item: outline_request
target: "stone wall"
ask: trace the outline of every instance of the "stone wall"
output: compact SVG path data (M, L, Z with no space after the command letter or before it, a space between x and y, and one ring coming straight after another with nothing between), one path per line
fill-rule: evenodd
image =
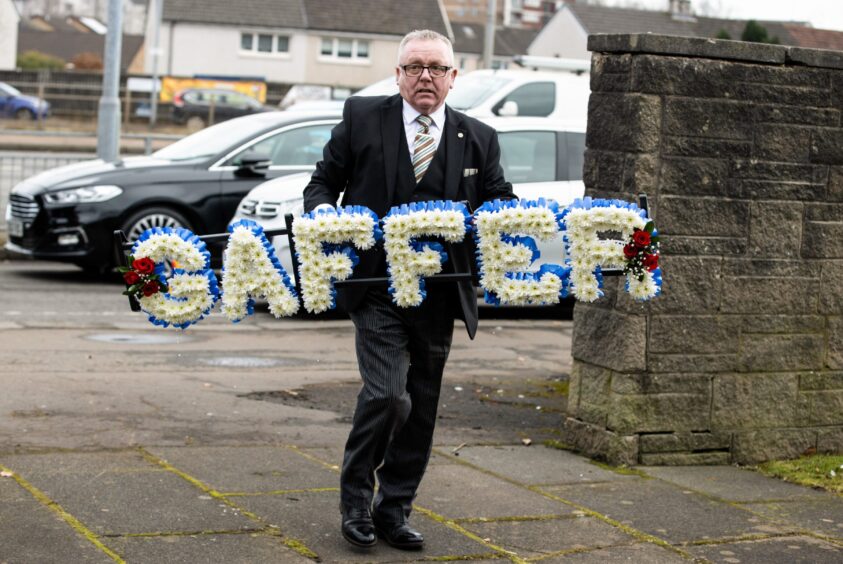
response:
M622 289L623 280L606 278L606 297L591 305L577 304L574 315L573 368L566 432L569 441L588 453L617 463L664 464L750 463L767 459L797 456L808 450L843 452L843 86L843 53L737 42L647 35L596 35L588 38L593 57L584 176L587 195L635 200L637 193L648 193L652 214L662 237L663 294L647 304L634 303Z

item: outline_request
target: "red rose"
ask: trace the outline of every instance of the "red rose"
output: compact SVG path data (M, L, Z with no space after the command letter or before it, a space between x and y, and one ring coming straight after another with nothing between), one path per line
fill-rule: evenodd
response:
M139 282L141 278L137 272L133 271L129 271L125 273L124 272L123 276L125 283L129 285L133 285Z
M160 286L158 281L153 280L146 282L142 288L142 292L145 297L148 297L156 293L160 290Z
M155 268L155 264L149 257L144 257L139 259L135 259L132 263L132 268L141 274L152 274Z
M633 234L633 241L637 247L645 247L649 245L651 241L651 237L649 232L644 230L636 230Z
M623 252L626 258L634 258L637 254L638 252L635 246L631 244L626 244L623 249Z
M658 266L659 256L652 254L646 254L642 262L643 266L649 271L655 270Z

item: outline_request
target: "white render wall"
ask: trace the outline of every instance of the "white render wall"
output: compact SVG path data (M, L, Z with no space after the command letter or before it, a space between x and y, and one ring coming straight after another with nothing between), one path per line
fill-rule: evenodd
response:
M19 16L16 8L11 0L0 0L0 70L12 70L16 68L16 62L18 38L18 30Z
M394 75L397 64L397 57L400 38L378 38L336 33L311 31L307 39L306 56L307 61L304 79L304 83L356 88L360 88ZM341 36L369 40L369 57L367 61L338 60L322 57L320 51L322 37L339 37Z
M544 27L535 38L528 49L528 55L535 56L556 57L589 60L591 56L587 48L587 33L567 5L563 6Z

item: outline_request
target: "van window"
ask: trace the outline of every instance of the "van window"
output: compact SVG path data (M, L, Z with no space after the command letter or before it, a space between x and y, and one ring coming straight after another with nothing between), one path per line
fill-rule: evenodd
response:
M501 151L501 164L504 170L505 178L510 182L515 183L556 181L556 165L557 145L555 132L547 131L521 131L519 132L502 132L498 134Z
M244 149L227 164L237 164L241 155L247 152L255 152L267 156L271 161L273 166L293 166L312 167L320 160L324 146L330 138L333 124L317 124L289 129L269 137Z
M475 75L469 74L465 76L458 76L454 84L454 88L449 94L447 98L448 105L459 110L464 110L472 108L482 103L507 83L510 82L510 79L494 75Z
M567 166L568 180L582 180L585 146L585 133L578 133L566 132L565 136L567 159Z
M556 85L552 82L537 82L523 85L517 88L495 105L493 111L496 115L505 102L510 101L516 102L518 106L518 116L524 116L545 117L549 115L554 111L556 95Z

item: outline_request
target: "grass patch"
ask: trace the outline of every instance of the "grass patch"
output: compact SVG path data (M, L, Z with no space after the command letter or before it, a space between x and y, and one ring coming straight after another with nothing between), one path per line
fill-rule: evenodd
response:
M555 439L547 439L542 442L545 447L561 450L572 451L573 447L567 444L562 441Z
M539 382L527 381L538 389L533 391L525 392L525 395L532 397L538 397L552 399L563 397L568 397L569 393L569 381L556 378Z
M648 479L651 478L647 474L640 470L623 465L619 466L615 466L605 463L593 460L589 460L588 462L602 469L624 475L633 475Z
M832 492L843 493L843 455L829 455L815 454L792 460L781 460L771 461L758 465L758 470L764 474L782 479L786 481L806 486L824 489Z

